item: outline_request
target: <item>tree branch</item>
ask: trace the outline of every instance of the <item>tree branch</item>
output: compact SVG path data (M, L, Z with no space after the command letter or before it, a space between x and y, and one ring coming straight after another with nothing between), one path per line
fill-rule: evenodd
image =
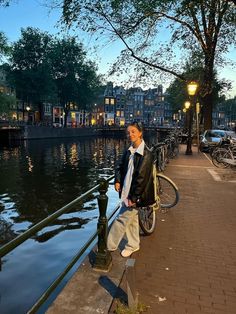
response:
M187 27L191 32L198 40L202 47L202 49L205 49L205 44L200 34L200 32L198 25L197 18L196 20L197 24L196 25L194 25L198 27L198 32L194 30L192 26L186 22L177 18L178 17L171 16L165 13L161 13L162 15L168 19L176 22L182 25L183 26ZM196 19L196 16L195 17Z
M227 12L228 6L228 1L224 1L222 10L221 11L219 7L219 13L218 22L216 23L215 30L214 38L213 39L215 47L216 47L217 40L219 35L219 33L222 23L222 19L225 14L226 10Z
M186 81L185 77L183 75L179 74L172 70L166 68L162 66L157 64L153 64L153 63L146 60L136 55L134 51L128 44L124 38L113 25L111 21L109 20L105 14L103 16L109 24L115 33L120 39L123 43L127 49L131 54L131 56L137 60L138 61L151 67L158 69L162 71L170 74L175 76L181 80Z

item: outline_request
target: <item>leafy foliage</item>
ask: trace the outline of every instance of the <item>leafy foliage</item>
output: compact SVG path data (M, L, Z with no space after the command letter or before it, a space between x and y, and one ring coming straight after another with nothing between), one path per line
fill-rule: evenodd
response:
M54 88L50 71L50 64L48 58L49 53L51 49L51 36L46 33L41 32L37 29L31 28L30 27L22 31L21 37L13 46L11 60L11 80L16 88L17 97L27 104L38 103L48 100L53 96Z
M51 65L52 67L53 79L56 85L59 102L63 107L66 115L65 120L70 109L71 103L76 104L81 109L86 109L90 105L95 93L97 87L101 83L96 73L96 67L94 63L86 60L86 54L81 44L78 44L73 36L72 38L65 38L61 40L58 39L54 41L50 56Z
M58 104L64 107L66 116L70 110L71 104L84 109L89 106L96 92L96 88L100 84L100 80L96 73L96 68L95 64L87 60L82 44L76 42L75 37L69 37L61 39L55 38L48 34L37 29L29 27L22 31L21 38L13 44L11 60L11 69L9 79L16 88L17 97L22 100L24 105L36 105L39 111L43 102L50 102Z
M7 116L8 114L16 104L16 100L15 96L6 94L1 92L0 93L0 115L4 114L5 115Z
M170 85L166 92L167 94L167 101L171 104L173 108L176 112L183 108L184 103L189 97L187 91L187 87L185 82L177 78L170 84ZM183 75L189 82L193 76L199 84L198 89L203 89L202 85L204 81L204 64L202 61L202 57L201 53L197 52L193 52L190 58L186 61L185 66L185 71ZM214 103L215 104L221 101L224 93L231 89L231 83L225 80L219 80L217 76L217 72L214 70L212 81L213 79L212 86L212 92ZM198 94L198 101L202 102L201 95L202 94Z
M10 0L0 0L0 6L9 6L10 2Z
M10 51L10 48L7 41L7 38L4 33L0 31L0 61L2 60L3 56L5 56L9 55Z

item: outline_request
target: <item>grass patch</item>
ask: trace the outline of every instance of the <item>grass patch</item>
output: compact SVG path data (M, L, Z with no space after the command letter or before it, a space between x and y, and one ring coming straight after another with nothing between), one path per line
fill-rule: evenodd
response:
M147 312L148 308L149 307L139 302L137 305L137 308L130 308L125 304L120 301L116 301L116 307L114 311L114 314L137 314Z

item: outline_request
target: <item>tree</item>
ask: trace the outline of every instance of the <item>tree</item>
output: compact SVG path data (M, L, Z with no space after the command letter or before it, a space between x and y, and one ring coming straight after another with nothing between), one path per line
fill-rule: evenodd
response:
M9 5L11 1L12 0L0 0L0 6L5 6L3 7L9 6Z
M175 64L172 61L176 52L185 60L185 55L190 51L201 51L203 55L203 61L204 67L203 78L200 85L200 92L204 108L205 128L210 128L212 123L213 91L213 79L214 69L217 63L222 62L222 58L232 44L234 44L236 35L235 20L235 6L233 2L228 0L202 0L188 1L184 0L180 1L168 0L139 1L135 0L109 0L105 2L97 0L62 0L54 1L62 5L63 9L63 20L68 27L76 25L83 30L93 34L98 31L99 36L110 35L111 40L119 38L123 43L125 47L121 54L118 65L120 71L120 65L132 57L137 61L145 66L142 70L141 75L147 75L150 68L172 75L186 82L188 81L181 73L183 70L179 55ZM164 35L167 42L160 43L160 36L162 29L166 29ZM139 73L141 69L140 63L138 69ZM117 71L117 66L113 68Z
M65 113L65 126L67 122L67 116L72 106L75 105L84 108L88 105L95 91L96 85L99 85L99 79L96 73L96 68L95 64L87 60L82 44L76 42L75 38L71 37L59 39L37 29L29 27L21 32L21 38L13 44L12 53L10 60L11 69L10 80L15 87L17 96L23 102L23 115L26 106L37 106L35 109L41 113L40 117L42 117L42 105L44 102L59 103L63 106Z
M16 98L7 80L9 71L9 66L7 63L3 63L5 64L0 65L0 69L1 77L3 78L0 82L0 116L4 116L8 118L10 112L15 109L16 103Z
M166 91L167 96L166 99L171 105L176 112L182 108L185 101L189 100L189 94L188 96L186 85L184 81L177 78L170 84ZM186 63L185 66L185 72L181 74L188 79L186 80L191 80L192 77L198 77L198 81L203 81L204 71L204 66L201 62L201 58L199 54L193 54ZM231 83L223 79L221 80L219 79L216 71L214 71L213 76L212 90L213 100L213 104L217 104L221 101L224 96L224 93L231 89ZM202 103L201 95L198 95L197 100Z
M0 61L2 61L3 56L5 56L9 55L10 49L9 44L8 46L7 38L4 33L0 31Z
M16 100L15 96L6 94L2 92L0 92L0 115L3 115L8 116L9 112L13 109L16 104Z
M97 87L100 83L99 78L96 73L96 67L94 63L86 60L86 53L83 48L82 44L76 42L75 37L67 37L69 38L57 39L54 41L53 48L50 55L53 77L57 90L58 98L60 103L63 107L65 114L65 127L67 124L67 119L71 106L75 105L81 109L86 109L91 102Z
M29 27L21 30L21 38L13 44L12 53L10 60L11 69L10 80L16 91L17 98L21 100L23 104L23 115L26 105L36 105L41 115L42 107L42 103L45 101L49 101L55 98L55 87L50 69L50 65L48 57L49 53L51 50L51 43L52 39L50 35L42 32L37 29Z

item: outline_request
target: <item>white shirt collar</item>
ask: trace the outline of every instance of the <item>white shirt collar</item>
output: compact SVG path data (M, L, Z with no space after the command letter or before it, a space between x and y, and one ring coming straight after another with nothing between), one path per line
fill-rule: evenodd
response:
M137 153L143 156L144 155L144 151L145 143L143 139L142 142L140 144L137 148L133 148L133 146L131 145L128 150L130 150L131 154Z

